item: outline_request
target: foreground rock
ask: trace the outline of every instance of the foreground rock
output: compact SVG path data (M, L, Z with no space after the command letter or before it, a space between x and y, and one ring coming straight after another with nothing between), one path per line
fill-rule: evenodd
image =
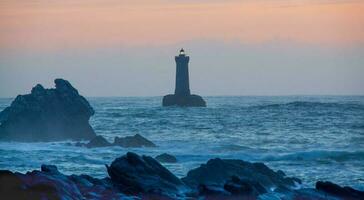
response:
M4 170L0 170L0 193L1 199L33 200L47 199L51 200L58 199L73 199L77 200L88 199L129 199L124 195L116 191L113 187L109 178L101 179L96 179L86 175L75 176L77 175L66 176L60 173L55 166L43 166L41 171L36 170L25 174L15 173Z
M241 160L225 159L220 159L218 158L210 160L206 163L195 169L189 171L186 177L181 179L188 185L192 187L195 187L199 185L219 185L223 187L227 180L234 176L238 177L248 183L253 182L262 186L267 190L280 187L283 188L293 188L302 182L296 178L286 177L282 171L275 172L262 163L254 163L246 162Z
M110 177L113 182L117 185L119 189L125 193L130 194L156 194L164 196L172 197L176 197L180 195L180 190L185 187L181 180L174 175L159 163L151 157L147 156L140 156L134 153L129 152L125 156L115 159L110 166L107 166L107 170Z
M142 136L138 134L137 134L133 136L119 137L115 137L113 145L129 148L132 147L156 147L156 145L152 142Z
M336 184L330 182L326 182L318 181L316 184L316 189L332 195L340 197L344 199L364 199L364 191L359 191L349 187L342 187Z
M297 181L293 178L285 177L283 171L275 172L261 163L251 163L238 160L229 160L213 159L200 167L190 171L182 181L152 158L148 156L140 156L134 153L129 153L114 160L107 168L110 177L100 179L85 175L73 175L67 176L59 172L56 166L50 165L41 165L41 171L36 170L25 174L15 173L5 170L0 170L0 199L34 200L45 199L70 199L74 200L93 199L170 199L224 199L228 200L249 199L269 200L274 199L337 200L343 199L358 200L364 199L363 192L347 187L342 187L329 182L317 182L316 188L305 188L297 190L291 187L291 181ZM272 184L278 186L273 189L266 186Z
M22 95L17 96L10 106L4 109L0 114L0 140L27 141L50 141L71 139L75 140L88 139L95 137L95 133L89 123L89 119L94 113L93 109L85 98L79 95L78 91L67 81L62 79L55 79L55 89L46 89L39 84L32 89L30 94Z
M175 157L172 155L166 153L162 153L164 154L161 154L155 157L156 160L163 163L176 163L177 161L176 157Z

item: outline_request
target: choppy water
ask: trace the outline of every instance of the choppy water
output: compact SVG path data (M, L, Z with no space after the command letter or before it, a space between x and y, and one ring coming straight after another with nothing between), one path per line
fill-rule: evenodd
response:
M69 145L73 142L35 143L18 143L0 142L0 169L9 169L23 172L39 168L41 164L55 164L63 172L67 174L79 174L84 173L99 177L107 176L104 164L109 164L112 160L128 151L154 156L165 152L175 155L179 161L177 164L166 164L165 166L178 176L183 176L192 168L196 167L214 157L243 159L249 161L260 161L275 169L282 169L288 175L301 178L307 186L313 187L316 180L329 180L340 184L352 186L364 190L364 97L336 96L285 96L283 97L207 97L208 108L161 108L161 97L115 98L88 98L97 113L91 118L91 123L97 133L104 136L111 141L116 136L125 136L139 133L156 143L160 147L156 148L129 149L118 147L112 147L89 149ZM10 104L12 99L0 99L0 111Z

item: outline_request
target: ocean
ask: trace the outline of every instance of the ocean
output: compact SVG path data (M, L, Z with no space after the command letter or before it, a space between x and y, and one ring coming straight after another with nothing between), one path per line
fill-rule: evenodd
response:
M364 190L364 96L221 96L217 97L204 97L208 106L204 108L161 107L162 97L107 97L87 98L97 113L89 120L96 133L103 136L111 142L115 136L126 136L138 133L157 144L158 148L133 148L109 147L89 149L75 146L73 141L36 143L0 142L0 169L8 169L14 171L24 172L40 168L41 164L52 164L57 166L63 174L86 174L101 178L107 176L105 164L110 164L113 160L129 151L152 156L164 153L175 155L179 163L163 165L178 176L183 178L190 169L197 167L209 159L217 157L239 159L254 162L262 162L275 170L281 169L289 176L293 176L302 179L304 187L314 187L316 181L321 180L331 181L341 185L345 185ZM12 99L3 97L0 101L0 111L11 104Z

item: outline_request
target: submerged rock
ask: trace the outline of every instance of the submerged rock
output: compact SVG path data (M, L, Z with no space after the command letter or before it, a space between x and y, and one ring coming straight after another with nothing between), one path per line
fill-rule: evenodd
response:
M95 137L86 144L85 146L88 148L105 147L113 145L107 141L103 136L98 135L98 136Z
M202 184L205 185L219 185L223 186L232 176L236 176L240 179L246 180L246 183L252 184L259 185L263 186L265 190L269 191L272 188L280 187L287 188L291 188L295 187L297 183L300 183L300 180L296 178L285 177L284 174L275 172L262 163L254 163L246 162L241 160L225 159L221 159L217 158L215 159L211 159L206 163L195 169L189 171L186 177L182 178L183 182L192 187L195 187Z
M113 183L118 185L118 188L123 192L129 194L159 194L164 196L175 197L180 191L184 186L183 182L164 167L154 159L148 156L140 156L134 153L128 152L127 154L114 160L110 166L107 166L107 171Z
M172 155L166 153L162 153L164 154L161 154L155 157L156 160L163 163L176 163L177 161L176 157L175 157Z
M137 134L133 136L119 137L115 137L114 142L113 144L119 146L128 148L131 147L156 147L156 145L152 142L142 136L138 134Z
M340 197L346 199L364 199L364 191L359 191L354 189L350 187L342 187L338 185L331 182L325 182L319 181L317 182L316 183L316 189L332 195Z
M0 140L27 141L50 141L71 139L78 140L95 138L95 133L89 123L89 119L94 113L93 109L85 98L79 95L78 91L67 81L62 79L55 79L55 89L46 89L38 83L31 91L31 94L21 95L17 96L10 106L4 109L0 114Z

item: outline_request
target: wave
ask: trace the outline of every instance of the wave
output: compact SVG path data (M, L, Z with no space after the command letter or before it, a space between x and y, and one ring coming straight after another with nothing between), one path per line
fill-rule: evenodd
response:
M341 162L350 160L363 161L364 161L364 151L355 151L351 152L347 151L332 151L319 150L315 151L299 152L294 153L281 155L277 156L267 156L263 158L263 160L270 161L322 161L334 161Z
M318 108L316 107L325 108L339 108L360 109L364 109L364 105L363 104L347 103L321 102L301 101L295 101L293 102L283 103L255 106L253 107L264 108L310 108Z

